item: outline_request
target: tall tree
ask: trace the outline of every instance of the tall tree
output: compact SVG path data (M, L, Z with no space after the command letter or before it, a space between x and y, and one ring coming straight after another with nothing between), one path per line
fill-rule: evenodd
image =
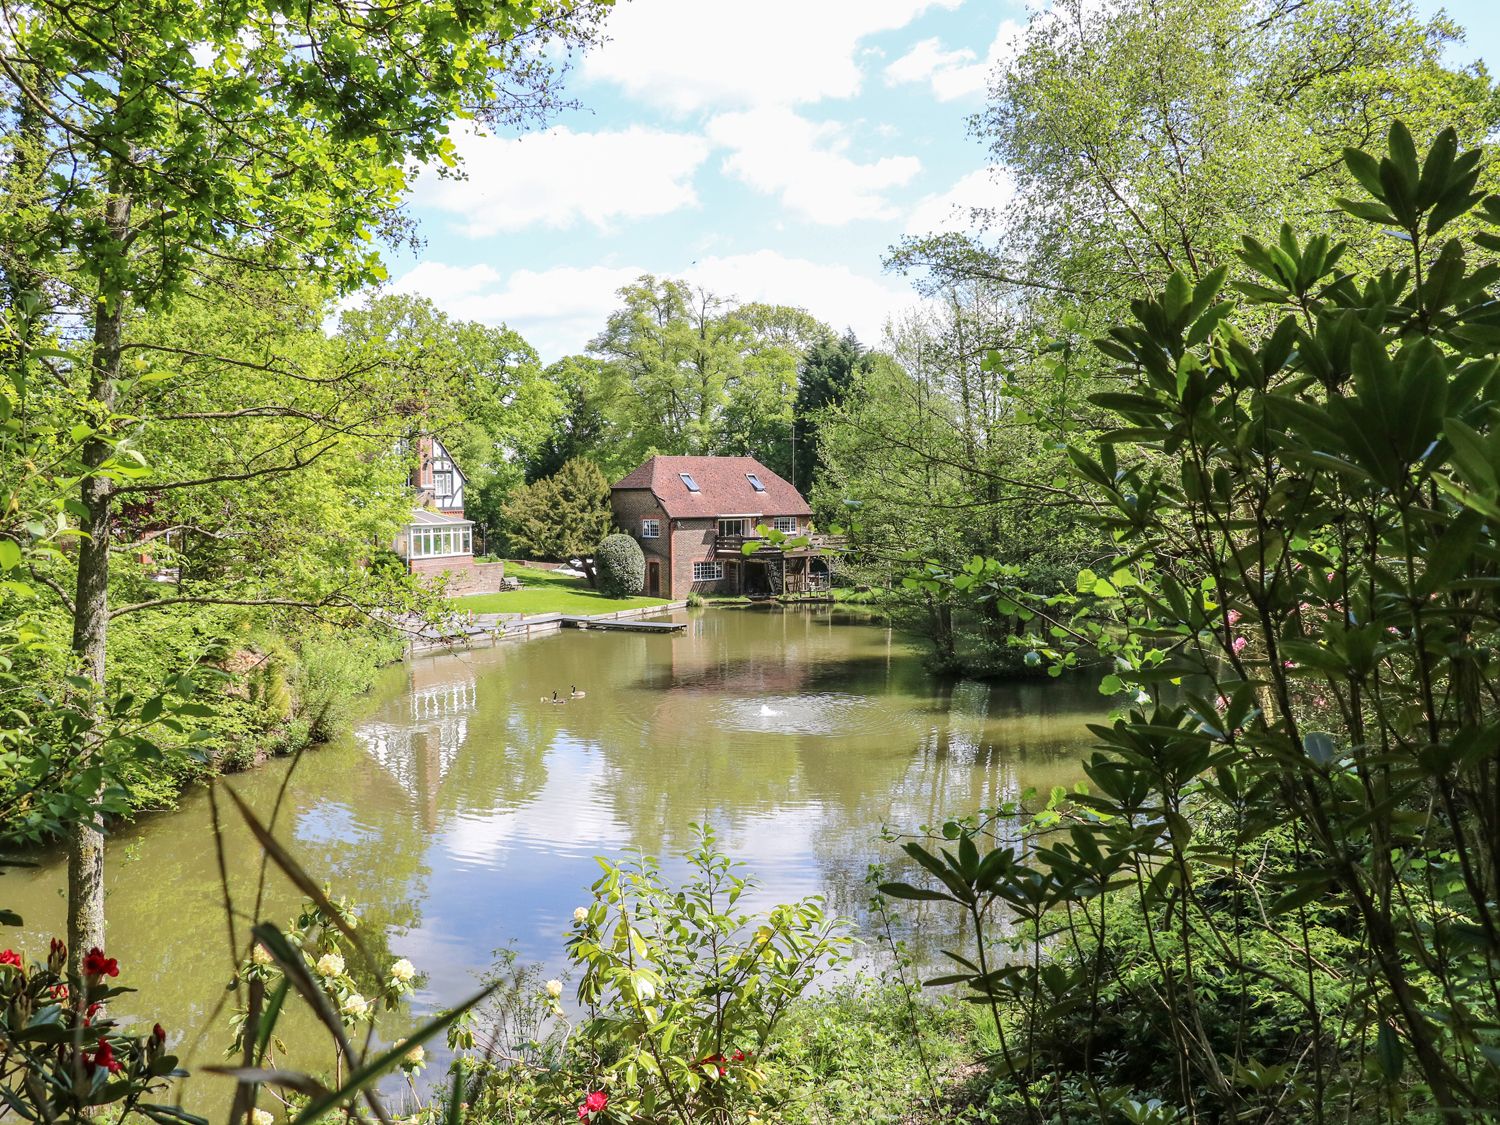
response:
M816 341L806 350L802 361L794 408L793 454L788 476L804 495L812 493L824 466L824 455L819 440L819 417L822 412L840 404L859 374L870 371L871 358L851 331L841 338L826 337Z
M76 389L86 430L76 510L80 533L72 598L73 652L102 709L105 686L111 551L117 515L117 412L134 409L127 357L161 354L148 339L132 338L131 324L143 311L166 306L208 267L229 260L249 269L351 287L382 276L372 236L397 220L409 168L428 162L454 162L446 125L456 116L478 115L494 123L522 121L551 99L553 55L537 49L539 41L579 35L598 5L581 0L515 0L509 3L356 7L330 0L292 6L267 0L207 4L168 0L88 7L52 0L2 1L4 105L35 107L51 143L67 152L46 181L52 218L15 255L49 275L43 289L61 316L80 316L84 325L54 375ZM78 825L69 847L69 943L74 956L103 941L103 837L98 820Z
M740 304L684 282L647 275L619 292L624 303L590 346L619 384L613 402L618 434L632 462L650 453L753 454L779 470L789 467L792 409L796 394L798 366L808 347L832 336L827 327L801 309L757 303Z
M1222 264L1238 269L1235 252L1244 233L1271 241L1283 219L1336 214L1333 200L1356 189L1339 158L1344 147L1366 145L1400 115L1422 137L1452 123L1466 139L1488 135L1500 109L1483 67L1456 70L1444 60L1444 48L1461 34L1447 17L1419 18L1408 0L1119 0L1103 5L1082 0L1059 0L1030 19L1014 60L993 73L987 107L972 122L975 133L989 147L994 175L1014 184L1014 201L1002 212L984 214L987 236L942 235L909 239L892 253L891 263L942 287L957 279L986 280L1016 291L1039 305L1085 306L1098 325L1121 313L1129 299L1163 283L1175 268L1197 277ZM1335 220L1335 233L1351 237L1353 253L1375 265L1394 259L1394 245L1346 218Z
M575 355L565 357L548 366L543 375L561 398L561 410L549 432L536 444L524 464L525 478L528 483L553 475L569 460L585 456L595 461L608 473L629 471L628 456L617 448L618 426L616 421L618 382L614 372L593 357Z
M563 561L579 557L591 584L595 581L591 558L593 551L611 528L613 521L609 482L600 469L590 461L580 458L567 461L554 476L515 488L502 508L507 535L512 545L530 557Z

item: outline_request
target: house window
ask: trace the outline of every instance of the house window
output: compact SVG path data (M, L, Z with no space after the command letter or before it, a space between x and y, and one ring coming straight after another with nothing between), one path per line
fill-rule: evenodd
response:
M472 555L472 528L468 526L449 527L415 527L409 531L410 558L423 558L468 555Z
M685 486L691 493L699 493L700 487L691 473L680 473L679 475Z
M785 516L773 518L771 524L772 528L779 532L787 534L794 534L797 530L797 521L795 517Z
M718 519L718 535L723 536L743 536L745 532L745 520L742 518Z
M722 580L724 576L724 563L716 562L694 562L693 567L693 582L709 582Z
M755 492L764 492L766 488L756 473L747 473L746 478Z
M660 537L660 521L655 519L643 519L641 525L641 538L646 539L655 539Z

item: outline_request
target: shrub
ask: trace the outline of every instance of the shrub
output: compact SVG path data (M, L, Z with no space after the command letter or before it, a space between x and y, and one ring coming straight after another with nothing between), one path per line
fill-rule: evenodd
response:
M472 1114L479 1120L556 1121L559 1106L587 1121L698 1122L707 1125L745 1125L765 1112L766 1104L798 1101L808 1071L820 1063L795 1034L789 1047L778 1034L784 1020L822 974L848 963L851 940L842 921L828 917L816 896L750 915L736 905L756 888L716 846L712 832L703 828L697 846L686 856L688 876L675 886L664 879L656 860L642 854L622 864L599 858L605 874L593 885L594 901L576 909L567 950L578 976L577 997L585 1012L571 1028L561 1003L562 981L551 981L537 989L534 977L506 975L524 988L529 979L536 1003L532 1015L509 1019L510 1032L526 1042L464 1061L476 1078L467 1092ZM472 1047L474 1036L469 1032L453 1037L459 1046ZM855 1067L827 1065L824 1072L848 1075ZM525 996L511 993L509 1006L525 1009Z
M640 595L644 589L645 577L645 559L640 545L629 535L615 533L604 538L595 552L595 567L600 591L607 596L620 598Z
M1223 297L1224 268L1193 282L1180 273L1098 346L1121 366L1119 390L1092 397L1117 428L1069 454L1121 556L1078 574L1076 593L1031 599L976 563L971 580L1053 622L1046 652L1057 672L1083 647L1112 659L1099 690L1124 699L1114 724L1095 726L1087 792L1062 791L1020 832L1007 811L945 823L941 841L905 845L930 876L923 885L887 884L894 897L950 902L980 937L950 976L991 1012L1009 1077L996 1088L1009 1117L1039 1122L1058 1112L1135 1121L1477 1119L1500 1101L1500 872L1495 778L1500 772L1500 584L1500 493L1494 250L1500 246L1500 197L1474 191L1483 159L1445 129L1423 160L1398 122L1384 154L1346 153L1348 170L1365 194L1342 208L1399 236L1408 263L1363 281L1338 268L1346 247L1284 228L1274 247L1244 239L1248 316ZM998 909L1020 921L1021 943L994 933ZM1040 935L1061 934L1048 957Z

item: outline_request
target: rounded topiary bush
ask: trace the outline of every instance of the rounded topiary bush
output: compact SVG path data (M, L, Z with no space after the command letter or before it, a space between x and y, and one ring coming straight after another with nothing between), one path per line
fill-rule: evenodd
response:
M640 595L644 589L645 577L645 558L640 546L631 536L617 533L605 537L595 552L595 567L599 590L609 597L628 597Z

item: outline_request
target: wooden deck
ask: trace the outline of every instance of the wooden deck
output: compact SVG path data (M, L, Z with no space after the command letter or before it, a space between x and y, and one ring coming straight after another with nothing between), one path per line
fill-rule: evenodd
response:
M582 615L561 615L561 622L564 627L656 633L671 633L683 630L686 626L686 622L660 621L648 621L629 619L610 620Z

